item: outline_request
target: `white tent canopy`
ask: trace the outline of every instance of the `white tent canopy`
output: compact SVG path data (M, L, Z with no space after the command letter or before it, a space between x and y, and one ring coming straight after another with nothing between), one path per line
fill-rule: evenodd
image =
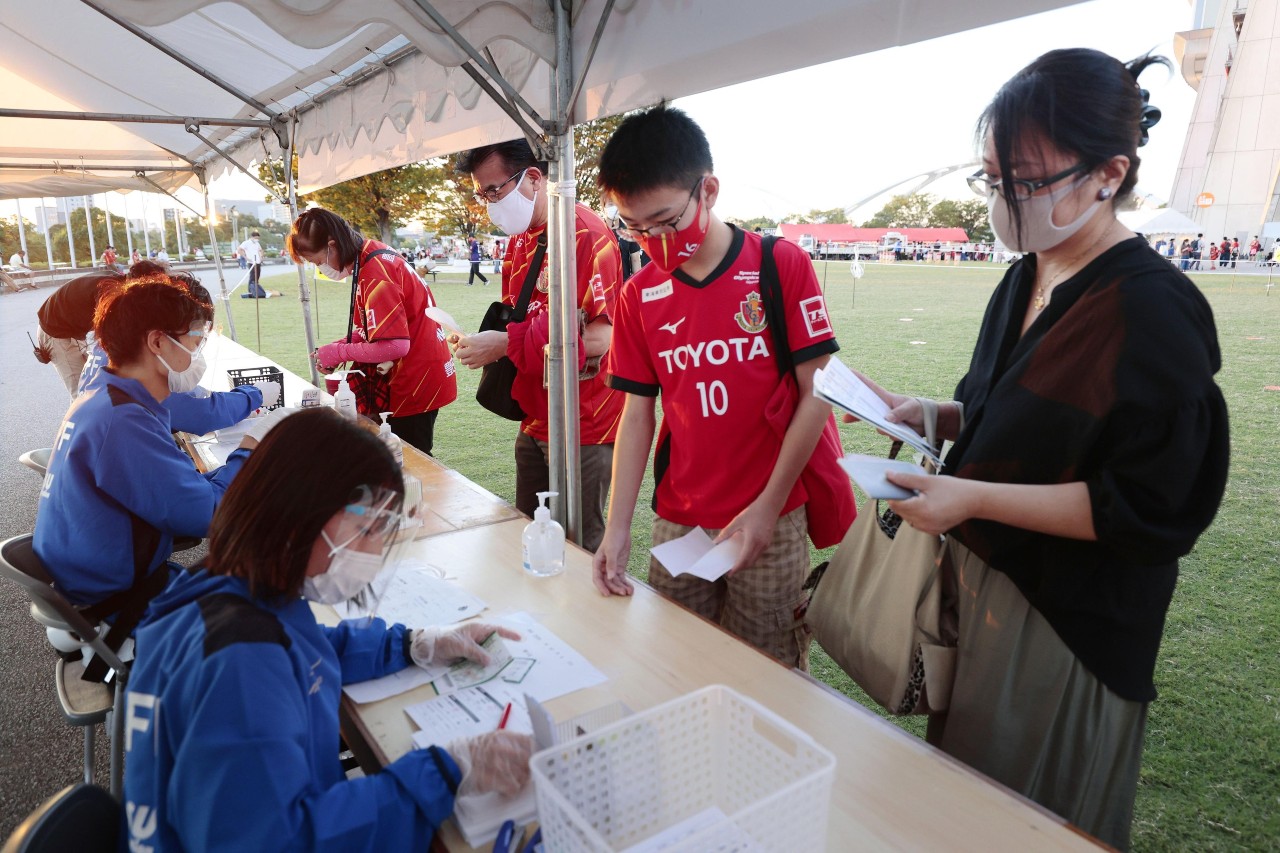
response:
M1145 235L1192 235L1201 231L1201 226L1187 216L1172 208L1155 208L1120 212L1117 217L1123 225L1138 233Z
M285 118L297 108L300 188L303 192L373 171L520 135L522 130L462 67L478 65L435 19L445 22L488 60L544 119L551 120L550 78L556 59L554 15L549 0L246 0L242 3L196 0L7 0L0 24L0 108L85 111L123 115L275 121L278 133L264 126L236 127L197 122L199 133L246 164L284 146ZM1068 5L1073 0L1025 0L1017 5L986 0L960 4L945 0L801 0L787 4L748 0L572 0L570 47L574 74L585 68L603 11L609 10L596 52L567 118L577 122L772 74ZM100 122L59 121L41 130L29 119L0 117L0 163L58 164L72 174L81 164L204 166L212 172L228 164L179 124L118 124L109 134ZM0 169L0 198L57 194L62 190ZM76 189L76 193L107 190L110 179ZM187 66L143 39L169 47ZM121 185L137 187L125 171Z

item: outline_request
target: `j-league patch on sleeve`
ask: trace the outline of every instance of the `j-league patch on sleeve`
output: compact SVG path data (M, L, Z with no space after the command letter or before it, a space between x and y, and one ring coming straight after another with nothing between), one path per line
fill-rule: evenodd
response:
M801 301L800 305L808 333L811 338L826 334L830 334L832 330L824 299L820 294Z

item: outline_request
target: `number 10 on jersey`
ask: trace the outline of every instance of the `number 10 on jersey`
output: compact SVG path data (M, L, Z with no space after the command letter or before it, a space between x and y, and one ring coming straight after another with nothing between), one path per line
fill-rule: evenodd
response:
M718 416L726 414L728 408L727 389L724 383L718 379L710 383L700 382L696 383L696 387L699 393L703 418L709 417L713 414Z

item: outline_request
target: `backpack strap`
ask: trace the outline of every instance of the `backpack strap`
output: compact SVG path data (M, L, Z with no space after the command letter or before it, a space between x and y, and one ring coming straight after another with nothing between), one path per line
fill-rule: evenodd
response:
M774 246L779 239L773 235L762 238L762 256L759 281L767 322L773 338L780 377L790 372L794 372L794 368L785 317L783 296L774 255Z

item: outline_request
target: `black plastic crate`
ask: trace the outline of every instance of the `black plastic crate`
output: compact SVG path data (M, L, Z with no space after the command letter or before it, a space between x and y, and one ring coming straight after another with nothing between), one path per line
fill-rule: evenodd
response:
M280 408L285 406L283 374L282 369L272 366L247 368L228 369L227 373L232 387L243 385L256 384L265 381L275 382L279 388L280 393L276 403L269 407L263 407L268 410Z

